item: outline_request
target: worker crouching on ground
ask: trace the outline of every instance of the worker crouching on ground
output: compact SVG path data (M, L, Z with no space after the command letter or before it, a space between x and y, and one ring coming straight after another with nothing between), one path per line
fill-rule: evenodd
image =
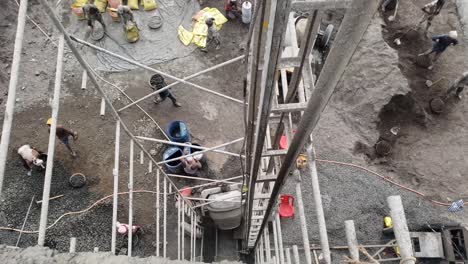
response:
M133 13L130 8L126 5L119 5L117 9L117 12L119 16L122 20L124 27L126 26L128 22L131 22L136 24Z
M208 28L207 40L206 47L201 49L201 51L206 52L208 51L208 47L212 44L215 44L215 46L217 50L220 49L220 45L221 43L219 39L219 33L214 22L215 19L213 18L207 18L205 21L206 24Z
M87 21L89 28L90 26L93 31L94 29L94 25L95 21L98 21L102 26L105 32L106 28L106 27L101 14L99 10L94 4L90 3L91 4L85 4L82 8L84 16Z
M75 142L78 138L78 133L70 129L65 128L61 125L57 124L56 129L56 135L61 142L65 145L70 152L73 157L76 157L76 153L71 147L69 140L71 136ZM50 128L52 124L52 118L49 118L47 122L48 129L50 134Z
M242 16L242 12L239 9L237 5L237 0L226 0L225 8L226 16L229 19L233 20Z
M198 170L202 168L202 165L199 160L196 159L192 156L188 156L190 157L183 158L181 159L185 173L189 175L196 175L198 171ZM187 148L184 148L183 154L184 156L189 154Z
M453 45L453 46L458 44L458 39L457 41L458 36L457 31L450 31L448 35L447 34L441 35L436 35L432 37L432 48L423 53L422 53L417 56L425 56L434 53L434 57L431 61L431 65L427 68L431 71L433 67L435 62L439 59L441 55L449 46Z
M22 159L24 167L29 170L28 171L26 175L31 176L33 167L33 165L38 167L45 168L43 164L44 164L44 160L40 159L41 155L44 155L44 153L39 151L35 148L31 148L28 144L22 146L18 149L18 153Z
M422 10L425 14L424 15L419 23L419 27L423 23L427 21L426 26L424 33L427 38L427 32L431 25L434 18L434 17L438 15L445 4L445 0L435 0L425 5L422 9Z
M170 99L175 107L181 107L181 106L173 95L170 89L166 89L168 90L163 91L156 95L155 96L155 100L153 101L156 105L162 102L168 98ZM150 81L150 85L153 90L159 90L167 86L163 77L159 74L156 74L151 77Z

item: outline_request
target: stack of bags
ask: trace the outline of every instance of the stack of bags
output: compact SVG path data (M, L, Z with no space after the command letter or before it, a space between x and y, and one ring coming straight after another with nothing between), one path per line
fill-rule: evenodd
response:
M117 14L115 10L118 6L122 4L122 0L95 0L94 3L101 13L103 13L107 10L114 21L118 21L119 19ZM75 0L71 7L73 13L81 20L85 19L82 9L84 5L89 3L89 0ZM141 0L141 4L143 5L145 11L153 10L157 8L156 0ZM131 9L135 10L139 10L139 0L128 0L128 5Z
M181 25L179 26L178 31L179 38L184 45L187 46L192 43L201 48L207 47L206 46L208 31L208 27L205 22L207 18L214 18L214 23L218 30L222 29L222 25L228 21L227 19L218 9L206 7L200 11L193 17L194 23L192 32L188 31Z

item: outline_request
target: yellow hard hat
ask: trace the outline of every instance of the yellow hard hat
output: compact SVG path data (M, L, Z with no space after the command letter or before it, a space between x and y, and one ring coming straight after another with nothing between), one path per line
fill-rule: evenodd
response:
M51 125L52 124L52 120L54 119L50 118L47 120L47 125Z

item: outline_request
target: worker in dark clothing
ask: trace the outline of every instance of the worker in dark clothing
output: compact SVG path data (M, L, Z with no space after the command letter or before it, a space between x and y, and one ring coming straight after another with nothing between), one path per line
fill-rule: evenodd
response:
M132 22L136 24L133 14L133 13L130 8L126 5L119 5L117 9L117 12L120 17L121 17L124 27L127 25L128 21Z
M76 152L72 149L69 141L69 137L71 136L75 142L78 138L78 136L77 132L70 129L65 128L61 125L57 124L56 129L56 135L59 139L67 148L70 152L73 157L76 157ZM50 128L52 124L52 118L49 118L47 122L49 132L50 134Z
M432 71L433 65L437 60L438 60L440 56L449 46L453 45L457 45L458 43L457 37L458 37L457 31L450 31L448 35L447 34L443 35L436 35L432 37L432 48L423 53L422 53L417 56L422 56L429 55L433 53L434 53L434 57L431 61L431 65L427 68Z
M156 104L160 104L159 103L164 101L168 97L172 102L175 107L181 107L181 106L173 95L170 89L168 89L156 95L156 97L154 101L152 101ZM150 81L150 85L153 90L159 90L167 86L163 77L159 74L156 74L151 77Z
M425 14L424 15L419 23L419 26L423 23L427 21L425 30L424 32L427 37L428 28L431 26L433 18L438 15L445 4L445 0L435 0L423 6L422 10Z
M85 4L82 8L84 16L87 20L88 26L90 26L93 31L94 29L94 24L96 20L101 24L104 30L106 29L106 27L103 21L102 15L101 14L98 8L93 4Z

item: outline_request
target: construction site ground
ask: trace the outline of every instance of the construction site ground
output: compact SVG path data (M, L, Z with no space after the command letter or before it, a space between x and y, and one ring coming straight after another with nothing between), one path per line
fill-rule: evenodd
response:
M461 30L455 5L451 1L433 23L431 34L441 34L457 28L460 44L445 51L432 72L418 65L416 55L430 46L430 40L425 38L421 31L413 31L401 38L402 46L395 46L393 40L418 22L423 0L401 1L395 23L387 20L391 12L377 14L365 35L314 133L314 141L318 159L346 162L367 167L404 185L427 194L425 198L404 190L356 167L318 161L319 177L331 246L345 244L344 220L354 219L358 240L365 244L380 241L383 217L387 215L386 196L401 194L410 230L415 230L428 223L467 222L467 212L448 213L447 208L430 204L428 198L444 202L468 197L464 177L467 170L467 95L460 101L453 100L442 115L432 115L427 107L429 99L449 84L443 80L432 90L425 86L426 79L435 81L443 77L450 81L468 69L468 47ZM101 198L112 193L114 152L115 124L107 108L104 118L99 115L101 98L89 82L87 90L80 90L82 70L71 53L67 50L59 119L62 124L78 131L79 139L73 143L79 155L73 159L62 144L57 142L51 196L66 195L50 202L48 223L52 223L63 213L85 209ZM32 197L39 201L42 197L43 171L28 177L16 152L17 147L27 143L43 151L47 151L48 137L46 121L49 117L55 71L56 47L29 21L26 26L15 115L0 212L0 227L20 228ZM183 107L175 109L168 100L156 107L150 99L139 104L164 128L171 120L185 120L189 125L193 141L205 146L213 146L243 137L242 105L183 85L177 85L172 90ZM110 251L112 208L112 198L86 213L66 216L47 232L47 246L63 252L68 250L70 237L77 237L77 251L92 251L95 246L102 251ZM239 47L249 29L238 21L227 23L220 32L222 47L206 54L196 50L185 57L154 65L158 69L179 77L183 77L244 54ZM7 1L0 11L1 69L0 82L6 94L0 94L2 118L6 99L16 26L17 7L15 1ZM134 208L134 222L143 226L145 233L134 252L134 256L150 256L155 254L155 195L135 193ZM242 81L245 75L245 65L238 62L193 79L195 83L239 99L243 97ZM151 91L147 83L151 74L143 69L116 73L100 73L104 78L124 89L135 100ZM210 178L225 178L241 175L239 159L209 153L201 175ZM163 139L163 135L154 124L133 106L122 115L134 134ZM301 185L311 243L320 244L309 175L304 171ZM389 156L375 157L372 146L393 126L400 126L400 133ZM36 1L30 1L28 14L57 42L57 32ZM297 214L295 219L282 221L283 241L286 245L302 245ZM155 190L155 173L147 173L147 158L144 165L135 165L135 189ZM120 191L127 191L129 139L123 135L121 146L121 164ZM173 260L176 255L176 210L168 213L169 255ZM88 182L86 187L79 189L69 188L68 177L75 172L86 174ZM40 205L34 203L24 230L38 230ZM105 89L118 109L129 102L113 87L105 85ZM0 231L0 244L15 246L18 232ZM127 196L120 196L119 221L127 222ZM37 244L37 234L22 234L20 248ZM160 160L165 146L145 143L146 148L157 150L156 160ZM294 193L294 178L287 181L283 193ZM222 1L209 0L203 5L222 9ZM64 17L69 16L69 1L62 1ZM240 144L227 147L228 151L239 152L241 148ZM179 187L194 183L176 180ZM341 256L336 256L336 264L342 260Z

